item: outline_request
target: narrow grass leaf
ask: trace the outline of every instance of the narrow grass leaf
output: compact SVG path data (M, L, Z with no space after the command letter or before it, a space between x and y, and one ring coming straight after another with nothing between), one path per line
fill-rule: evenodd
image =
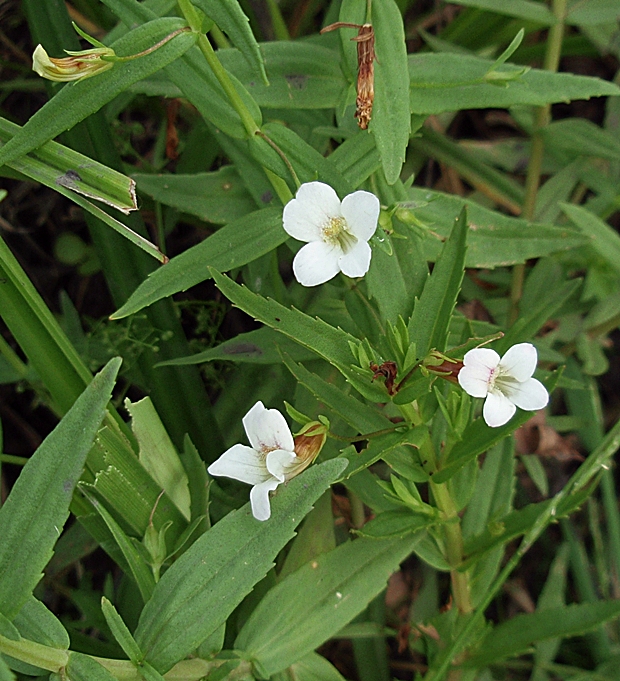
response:
M0 549L0 612L11 619L26 602L40 579L42 571L52 555L53 548L68 517L73 490L82 472L85 460L105 411L121 361L118 357L110 361L93 380L54 430L44 441L24 467L7 500L0 510L0 535L3 539Z
M68 650L70 643L69 634L58 618L40 601L33 596L30 596L13 619L13 624L23 638L45 645L62 650Z
M315 649L349 623L385 586L389 577L412 551L417 538L408 537L389 540L370 540L362 538L345 543L329 553L318 556L271 589L255 609L237 637L235 648L245 651L253 660L258 671L267 677L284 669Z
M543 4L529 0L512 0L508 3L499 3L495 0L459 0L458 4L467 7L473 7L491 12L548 26L554 25L557 21L552 12Z
M73 192L104 203L121 211L126 214L137 209L135 193L135 182L128 177L63 145L50 141L40 147L29 157L16 159L8 166L54 189L64 188L72 191L66 194L70 199ZM6 143L20 131L21 127L3 118L0 118L0 142ZM41 171L38 178L31 175L38 170Z
M253 587L271 568L276 555L294 535L295 528L332 481L338 477L346 463L339 460L332 460L309 469L280 489L272 500L272 516L268 521L260 522L253 518L248 504L228 515L200 537L168 570L157 585L152 597L143 610L135 633L136 642L146 655L146 659L159 673L165 673L177 662L184 658L221 625Z
M111 319L120 319L135 313L161 299L187 289L211 277L209 266L221 271L226 271L244 265L269 252L284 242L288 237L282 227L282 210L277 208L267 208L252 213L223 227L202 242L170 260L165 266L153 272L138 287L123 306L112 315Z
M253 70L255 74L259 76L265 86L269 86L269 81L265 69L263 57L259 46L250 27L248 18L243 11L237 0L192 0L203 12L217 24L219 28L227 34L231 41L239 50Z
M117 63L111 69L94 77L67 84L49 102L36 112L14 137L0 149L0 164L5 164L29 152L77 124L123 92L133 83L154 73L180 57L195 43L196 35L189 31L178 35L150 54L126 63ZM134 29L111 46L119 56L132 55L149 48L175 31L186 26L183 20L176 18L164 18L155 20Z

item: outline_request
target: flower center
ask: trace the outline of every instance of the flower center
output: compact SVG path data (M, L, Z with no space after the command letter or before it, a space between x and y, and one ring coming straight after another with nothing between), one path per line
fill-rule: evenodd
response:
M345 254L357 243L358 239L352 234L344 217L332 217L321 228L321 234L323 241L334 246L338 245Z
M506 389L519 382L515 378L508 374L499 367L497 367L490 370L489 378L487 380L489 392L497 391L505 393Z

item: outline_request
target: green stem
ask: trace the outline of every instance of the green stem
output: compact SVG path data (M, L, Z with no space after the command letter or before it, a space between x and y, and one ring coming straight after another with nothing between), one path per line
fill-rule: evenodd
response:
M23 466L27 463L29 459L25 457L18 456L6 454L0 454L0 463L4 464L5 463Z
M221 64L214 50L206 36L202 32L201 19L196 9L189 0L178 0L179 7L192 30L199 34L197 43L199 48L228 97L232 105L238 113L249 136L255 135L260 129L237 91L227 72Z
M534 220L536 202L540 181L544 151L544 145L541 130L548 125L551 120L551 103L536 109L531 151L526 179L524 203L522 216L529 221ZM557 71L560 59L564 32L567 0L553 0L552 7L557 22L549 30L543 69L550 71ZM519 316L519 303L522 296L525 274L525 264L518 264L513 267L508 325L512 325Z
M458 569L463 560L463 543L460 520L456 506L448 488L447 483L435 484L431 482L431 489L438 508L443 514L446 521L445 528L445 538L447 558L451 568L451 582L455 603L460 613L466 615L473 611L470 592L469 574Z
M349 499L351 511L351 519L353 527L356 529L362 528L366 521L364 505L360 497L351 490L347 490L347 494Z
M290 40L290 35L281 13L278 3L274 0L267 0L267 6L270 16L275 39L281 41L286 40Z

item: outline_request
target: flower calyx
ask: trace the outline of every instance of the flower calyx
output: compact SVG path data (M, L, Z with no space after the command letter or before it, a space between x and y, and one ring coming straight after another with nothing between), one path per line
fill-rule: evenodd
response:
M114 64L116 55L113 49L103 46L81 51L64 51L70 56L62 58L55 58L49 57L43 46L38 44L33 54L33 70L42 77L57 82L70 82L80 80L103 72L111 68Z

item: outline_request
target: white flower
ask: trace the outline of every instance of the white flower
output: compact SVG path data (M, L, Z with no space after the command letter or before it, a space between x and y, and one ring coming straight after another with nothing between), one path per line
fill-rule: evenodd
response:
M532 377L537 363L537 350L531 343L521 343L511 347L502 358L493 349L481 348L471 350L465 354L463 361L464 365L458 375L458 382L467 393L474 397L486 398L483 409L484 420L490 427L498 427L507 423L516 411L516 407L528 411L534 411L544 408L549 400L548 392L540 382Z
M283 228L289 235L301 241L309 242L297 253L293 263L293 271L298 282L305 286L316 286L334 277L340 271L350 277L362 277L370 267L371 249L367 242L375 232L380 210L380 202L374 194L361 190L348 195L341 202L331 186L317 181L302 184L295 197L285 206L283 214Z
M275 490L277 486L301 472L310 462L298 458L294 451L294 439L283 415L275 409L267 409L259 400L243 418L243 425L251 446L236 444L223 453L208 469L209 475L229 477L253 485L250 495L252 513L257 520L267 520L270 516L269 492Z

